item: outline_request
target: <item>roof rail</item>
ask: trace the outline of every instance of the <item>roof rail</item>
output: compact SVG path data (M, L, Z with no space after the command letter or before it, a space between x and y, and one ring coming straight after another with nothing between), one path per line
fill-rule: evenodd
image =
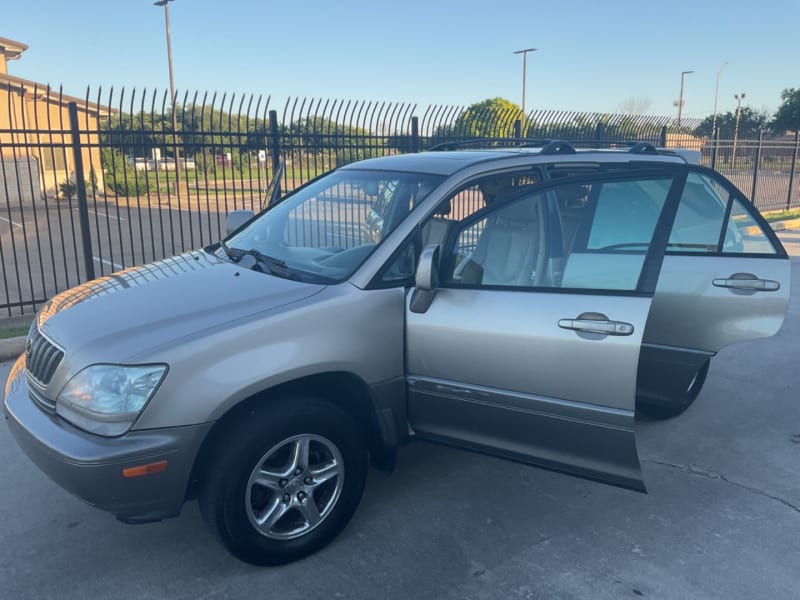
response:
M541 150L542 155L571 154L576 154L576 150L570 143L559 140L553 140L544 145Z
M632 145L628 151L629 153L640 154L658 154L659 152L653 145L647 142L639 142Z
M486 145L502 143L510 147L517 147L529 144L538 141L524 138L492 137L490 138L474 138L441 142L424 150L429 151L436 151L453 150L461 147ZM550 140L542 141L543 144Z
M575 154L577 148L588 150L606 148L625 150L635 154L671 154L670 150L657 147L650 142L610 139L576 139L568 141L556 139L521 138L513 137L492 137L488 138L473 138L440 142L424 150L427 151L444 151L470 147L479 148L483 147L500 148L542 148L542 154L548 155L557 154Z

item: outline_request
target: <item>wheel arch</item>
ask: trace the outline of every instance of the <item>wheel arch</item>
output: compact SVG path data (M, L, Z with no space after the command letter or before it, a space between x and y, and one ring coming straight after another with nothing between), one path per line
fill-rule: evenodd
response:
M393 470L395 450L398 444L396 420L400 418L405 422L405 414L399 415L391 408L382 408L374 392L365 381L353 373L341 371L333 371L308 375L272 386L246 397L230 408L214 425L206 436L195 459L187 490L187 499L195 498L215 449L229 436L233 434L237 422L251 412L264 407L277 399L295 396L314 397L337 406L352 418L364 433L372 464L382 470L389 471Z

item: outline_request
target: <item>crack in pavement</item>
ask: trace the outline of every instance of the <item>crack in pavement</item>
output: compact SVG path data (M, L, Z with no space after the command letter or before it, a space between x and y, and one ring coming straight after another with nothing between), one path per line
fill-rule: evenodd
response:
M778 502L800 515L800 507L780 497L772 495L757 488L733 481L716 471L692 465L684 465L649 459L643 459L639 462L663 466L689 474L703 477L714 480L720 480L749 492Z

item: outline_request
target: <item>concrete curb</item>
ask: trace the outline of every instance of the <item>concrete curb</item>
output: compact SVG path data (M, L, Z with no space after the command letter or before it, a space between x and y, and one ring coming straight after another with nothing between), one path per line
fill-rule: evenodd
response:
M796 218L798 219L793 219L771 222L770 225L774 231L780 231L789 230L800 229L800 218Z
M15 359L24 352L26 337L21 335L20 337L10 338L0 340L0 362L11 359Z

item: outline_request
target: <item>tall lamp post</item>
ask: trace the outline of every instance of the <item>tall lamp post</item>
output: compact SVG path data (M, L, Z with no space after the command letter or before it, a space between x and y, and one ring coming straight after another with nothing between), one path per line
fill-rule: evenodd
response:
M716 79L715 95L714 104L712 123L712 137L716 136L716 124L718 101L718 96L720 80L723 69L725 65L729 64L729 61L723 62L718 71Z
M526 82L527 60L527 54L530 52L534 52L538 50L537 48L530 48L512 52L515 54L523 54L523 66L522 89L522 103L521 107L523 118L526 114L525 110L526 102Z
M172 121L174 141L175 171L175 193L180 199L180 152L177 134L176 103L177 99L175 91L171 43L171 33L169 15L169 3L175 0L156 0L154 6L164 6L167 51L172 114Z
M731 168L735 170L736 153L739 127L740 119L741 101L747 96L744 92L739 94L735 94L734 96L737 101L737 106L736 110L735 123L733 143L732 154L732 163Z
M681 71L681 81L679 98L676 103L678 107L678 113L677 124L679 128L681 125L682 110L684 102L683 100L684 82L685 75L688 74L694 73L694 70Z

